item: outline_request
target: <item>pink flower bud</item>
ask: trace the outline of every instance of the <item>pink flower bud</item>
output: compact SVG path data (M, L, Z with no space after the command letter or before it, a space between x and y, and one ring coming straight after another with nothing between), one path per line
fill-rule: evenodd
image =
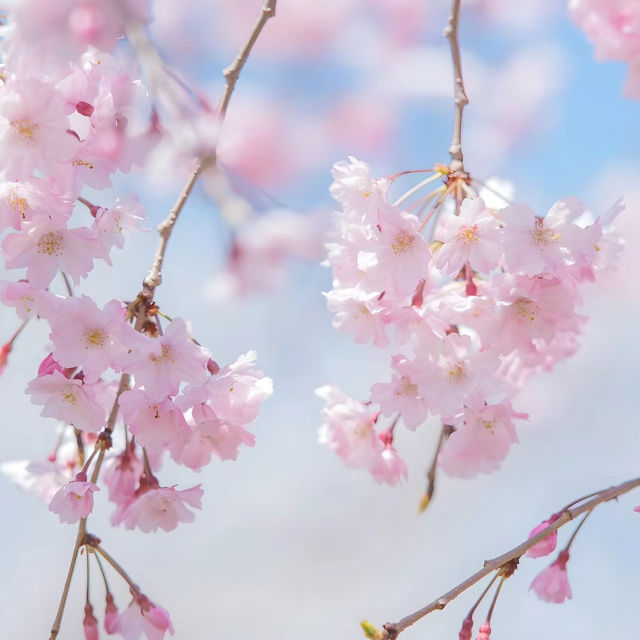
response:
M528 557L537 558L545 556L554 551L557 545L557 531L554 531L532 547L526 554ZM556 520L559 518L559 514L555 514L534 528L529 535L530 539L545 529Z
M83 621L83 627L86 640L98 640L99 637L97 624L97 620L93 614L93 609L91 604L87 603L84 609L85 613Z
M90 104L84 101L81 101L76 104L76 111L80 114L84 116L89 117L94 113L94 107Z
M485 622L480 628L476 640L490 640L491 628L489 622Z
M118 632L119 626L119 619L118 610L114 603L113 597L111 593L106 593L106 603L104 621L104 628L108 634L114 634Z
M11 351L12 347L11 343L6 343L0 347L0 375L6 367L8 359L8 356Z
M461 629L459 633L459 640L471 640L473 624L473 620L470 614L464 620Z

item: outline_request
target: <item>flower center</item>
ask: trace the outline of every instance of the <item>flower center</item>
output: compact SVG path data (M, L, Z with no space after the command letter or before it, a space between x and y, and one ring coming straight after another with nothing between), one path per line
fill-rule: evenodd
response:
M544 228L544 221L540 218L536 218L535 226L532 232L532 237L535 244L540 248L544 247L550 244L557 242L560 236L559 234L555 234L549 229Z
M472 245L479 245L478 229L477 225L467 226L469 225L462 225L456 237L457 242L461 243L468 247Z
M107 337L103 330L99 328L87 328L83 333L83 337L86 344L86 348L93 347L100 347L104 346Z
M43 235L39 240L37 244L39 253L55 257L62 255L64 247L62 234L59 232L50 232Z
M39 125L26 119L12 121L10 124L16 133L26 142L32 142L39 128Z
M408 378L403 376L400 381L400 385L396 392L396 395L401 396L417 398L418 394L418 387Z
M62 393L62 397L64 401L69 403L73 405L77 405L77 399L73 391L69 390L70 391L64 392Z
M449 368L448 375L448 382L451 384L458 384L464 380L467 376L467 372L464 363L458 362Z
M150 360L157 366L168 364L174 364L175 360L174 353L172 347L168 345L161 345L161 355L159 356L153 355Z
M403 254L409 251L413 246L415 242L415 236L410 234L405 231L401 231L400 233L396 234L391 245L393 252L397 255Z
M532 324L535 320L536 314L538 310L538 305L536 304L528 298L520 297L515 300L512 305L512 310L517 319L523 321L527 321Z
M7 197L6 201L7 205L13 209L20 214L20 215L24 220L26 212L29 207L28 201L23 197L19 197L17 193L14 191Z

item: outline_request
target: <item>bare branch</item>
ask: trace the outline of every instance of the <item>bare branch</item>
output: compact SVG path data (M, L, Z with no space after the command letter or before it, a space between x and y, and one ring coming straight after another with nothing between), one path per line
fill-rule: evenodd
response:
M589 512L601 504L617 498L622 495L640 486L640 477L626 481L619 485L599 492L591 499L576 507L565 509L557 519L539 533L523 542L509 551L491 560L485 561L483 568L478 571L455 587L424 607L394 623L385 624L379 636L380 640L395 640L400 633L416 622L434 611L443 609L452 601L485 577L498 570L507 563L521 557L533 546L583 513Z
M449 19L443 34L449 41L452 56L455 88L454 95L455 110L453 131L451 144L449 151L451 158L451 172L465 174L462 144L462 121L464 108L468 103L468 98L465 90L463 78L459 42L459 21L461 0L452 0Z
M214 153L212 156L198 158L190 175L183 189L167 217L158 227L160 241L150 270L143 283L143 290L140 295L140 299L151 303L155 289L162 283L162 268L167 245L175 224L198 179L205 168L214 167L217 160ZM230 66L223 71L226 82L226 86L218 107L219 123L221 125L226 115L227 109L238 78L259 36L269 19L275 16L277 0L265 0L261 14L254 27L248 39ZM143 321L138 313L138 324L137 328L141 328Z

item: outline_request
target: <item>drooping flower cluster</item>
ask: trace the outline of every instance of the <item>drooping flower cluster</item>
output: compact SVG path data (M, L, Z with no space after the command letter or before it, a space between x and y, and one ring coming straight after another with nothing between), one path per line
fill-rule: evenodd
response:
M625 87L626 96L633 99L640 99L640 5L634 0L570 0L569 6L572 17L595 47L595 58L600 61L621 61L630 64Z
M71 284L80 285L100 259L111 266L111 249L124 247L124 231L142 229L145 211L134 195L120 198L108 206L97 206L87 199L87 188L100 192L111 186L117 172L128 173L134 164L141 165L161 135L156 109L139 80L135 63L115 47L133 23L143 23L150 17L147 0L98 3L84 0L14 2L8 23L1 28L2 82L0 86L0 233L3 264L16 278L0 283L0 300L25 322L0 353L1 374L15 338L29 320L45 321L50 328L48 353L26 391L44 416L63 423L53 453L44 461L4 463L1 469L22 487L38 493L62 522L75 523L91 515L95 496L102 488L115 506L111 523L146 532L175 529L180 522L193 522L203 494L200 485L185 489L161 485L156 476L166 458L197 471L213 459L236 459L240 445L254 446L254 437L246 428L257 416L260 405L272 392L272 384L255 365L255 354L250 351L222 370L192 336L188 323L177 317L162 327L157 306L150 300L141 308L115 299L100 307L90 296L74 294ZM125 638L161 638L172 630L168 615L136 590L131 606L119 616L108 605L104 625ZM97 621L87 601L84 623L86 637L97 637ZM55 294L65 280L68 296ZM104 455L105 474L98 477Z
M614 263L620 246L609 224L622 207L618 204L600 218L591 221L582 204L573 197L556 202L543 218L526 205L502 206L480 197L463 181L464 195L455 209L440 208L441 219L428 225L436 207L423 218L390 202L388 195L391 179L372 179L368 165L352 158L334 166L331 194L343 207L336 217L335 234L328 248L328 259L333 271L333 289L326 295L335 328L352 334L357 343L373 342L378 347L392 346L391 380L374 383L366 403L356 402L331 386L318 391L327 404L320 438L351 466L368 468L377 480L393 484L407 473L393 448L393 435L398 417L412 431L432 416L454 429L440 452L439 463L449 474L468 478L497 469L516 439L515 421L529 416L514 410L510 401L532 373L551 370L556 363L574 354L584 318L577 313L580 283L593 280L598 271ZM443 193L455 179L442 167L427 183L441 177L445 184L436 193ZM382 414L394 420L389 428L376 428ZM394 464L378 465L383 450ZM427 241L427 231L433 233L433 241Z

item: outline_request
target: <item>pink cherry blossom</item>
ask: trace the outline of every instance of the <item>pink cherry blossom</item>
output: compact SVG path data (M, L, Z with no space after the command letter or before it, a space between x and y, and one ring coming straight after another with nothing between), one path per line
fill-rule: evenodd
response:
M3 182L0 186L0 230L10 226L19 231L23 222L32 218L37 215L46 215L62 222L69 218L71 211L71 205L68 198L61 194L55 184L36 178L30 178L28 182Z
M255 443L255 436L240 426L220 421L212 409L207 404L198 404L192 409L192 414L195 424L187 441L180 453L179 461L192 469L197 470L210 462L213 453L223 460L233 460L237 459L239 445L253 447Z
M144 208L138 201L136 197L131 196L122 200L118 199L113 207L106 209L100 209L96 212L94 228L107 256L113 246L122 249L125 242L123 232L129 229L144 230L142 224L146 218ZM108 265L111 262L107 259Z
M51 375L42 375L31 381L27 387L26 392L30 394L34 404L44 405L41 415L45 417L51 417L73 425L77 428L85 431L98 432L105 424L105 409L97 402L91 385L84 384L80 379L69 379L58 370L54 370Z
M335 163L332 170L334 181L330 188L331 195L346 208L347 215L354 216L353 221L360 221L368 219L373 219L378 207L384 202L388 186L387 180L373 179L368 165L364 162L360 161L353 157L349 157L348 162L342 161ZM358 214L365 217L358 218Z
M497 267L500 260L500 225L496 216L487 208L481 198L470 199L466 198L462 203L458 216L445 216L434 235L434 239L445 244L438 250L435 262L435 266L452 277L456 276L463 267L465 263L469 262L472 268L483 273L488 273Z
M358 256L358 265L377 290L384 291L391 297L404 298L413 294L420 281L428 277L431 254L428 244L419 231L420 223L415 215L401 211L390 205L384 205L378 211L378 223L380 231L372 240L370 246L365 247Z
M523 274L532 276L545 273L563 277L567 270L567 266L575 262L576 256L586 251L589 244L588 234L574 222L584 213L584 207L580 201L575 198L567 198L555 203L544 218L537 217L528 205L514 205L501 210L500 217L505 224L503 249L505 266L510 272ZM595 258L595 247L591 246L591 253Z
M546 569L541 572L533 581L530 587L540 599L547 602L562 603L566 599L572 599L572 592L568 580L566 566L569 559L569 551L563 550L558 555L557 559Z
M200 383L206 380L208 356L205 350L191 341L186 323L181 319L174 319L168 326L163 335L157 338L152 338L139 334L130 336L129 341L131 351L124 369L135 376L136 384L144 387L148 397L154 401L160 401L170 395L176 395L182 382Z
M533 558L538 558L548 555L555 550L557 543L557 531L554 531L537 543L527 551L526 556ZM550 518L542 522L533 529L529 535L530 539L545 529L556 520L558 519L560 514L555 514Z
M599 60L617 60L632 61L640 59L640 7L632 0L570 0L569 6L572 17L584 31L595 47L595 57Z
M400 412L404 423L410 430L414 430L427 419L429 411L428 405L425 399L420 393L418 384L424 374L424 364L417 360L410 360L400 354L392 357L391 366L393 373L391 382L374 384L371 388L371 400L380 406L383 413L388 416Z
M18 80L13 80L5 84L0 95L0 162L5 178L12 180L29 179L36 168L48 175L53 174L54 163L70 160L74 153L78 144L76 138L67 132L68 124L63 112L62 101L50 85L33 78Z
M94 260L98 253L97 239L91 230L85 227L69 229L63 224L43 215L38 215L22 224L22 232L9 234L2 243L2 250L4 254L6 267L11 269L26 267L28 280L37 287L46 288L59 270L69 275L77 285L92 270Z
M144 390L135 389L123 392L120 396L119 403L123 418L139 445L153 449L160 449L165 448L175 450L177 455L184 445L190 432L182 411L168 397L161 401L153 401Z
M91 298L84 296L59 300L46 314L51 327L50 338L54 344L53 355L64 367L81 367L85 377L85 381L89 383L97 381L103 372L110 366L120 371L128 350L122 342L131 333L136 333L126 324L124 308L120 302L112 300L101 311Z
M195 518L194 513L188 509L186 505L200 509L203 490L198 485L191 488L179 491L172 487L161 487L147 490L141 493L125 506L114 513L112 517L112 524L117 525L123 522L127 529L137 528L146 533L154 531L160 528L166 531L174 530L180 522L193 522Z
M143 595L137 594L129 605L119 617L118 622L117 633L121 634L124 640L138 640L144 634L148 640L163 640L167 632L172 636L174 632L168 612L158 605L150 601Z
M124 451L107 463L103 476L104 481L108 489L108 499L113 502L119 505L125 504L129 502L134 498L136 489L143 471L143 464L135 452L135 446L132 442Z
M371 341L378 347L388 346L389 340L385 332L385 325L384 318L387 308L378 292L366 292L360 287L335 289L324 294L327 299L327 308L334 314L332 322L336 329L346 332L353 333L355 342L360 343Z
M469 400L467 408L452 421L457 428L449 437L443 446L438 458L438 462L445 472L452 476L472 478L479 473L489 473L498 469L514 443L518 442L513 419L528 419L527 414L514 412L509 401L494 405L485 405L480 396Z
M16 282L0 281L0 300L4 305L14 307L18 316L23 319L34 317L39 314L40 305L43 301L50 297L49 293L33 286L30 282L21 280Z
M372 413L364 404L354 401L332 384L316 389L316 395L327 403L323 411L324 423L319 432L319 442L327 445L350 467L362 467L367 469L377 481L393 485L407 476L406 466L391 446L391 439L385 434L380 435L375 432L374 425L378 416Z
M370 471L373 477L377 482L389 484L393 486L408 478L408 471L406 463L400 458L396 450L390 446L385 446L381 452L376 463L371 466Z
M255 365L256 357L255 351L250 351L245 354L239 356L235 362L221 369L216 375L210 376L203 385L188 386L185 390L181 405L185 408L202 403L212 408L216 416L220 421L236 425L245 425L256 419L258 412L263 401L273 394L273 381L262 373Z
M452 333L442 341L439 352L430 357L432 364L430 368L425 367L425 372L420 381L420 392L426 399L431 411L446 417L454 415L472 395L479 393L487 395L494 393L499 387L496 376L500 363L496 354L492 350L473 351L470 337Z
M78 473L74 481L72 481L63 486L53 497L49 505L49 510L58 515L61 522L72 523L78 522L82 518L86 518L91 512L93 508L93 493L101 489L93 483L86 480L86 474Z

